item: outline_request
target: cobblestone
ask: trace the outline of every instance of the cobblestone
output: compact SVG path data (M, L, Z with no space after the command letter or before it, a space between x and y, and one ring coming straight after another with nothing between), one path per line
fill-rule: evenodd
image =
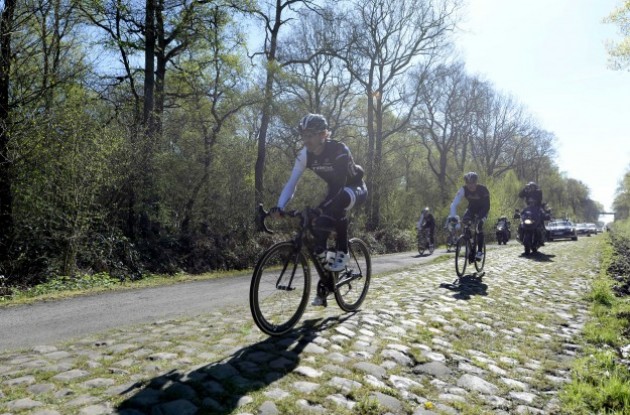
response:
M488 251L485 276L467 275L456 281L452 259L411 267L404 271L374 277L363 309L356 313L343 313L330 298L327 309L310 307L294 330L282 338L270 338L257 331L246 308L232 309L207 315L124 328L62 344L46 345L0 354L0 414L121 414L126 415L169 414L361 414L378 407L378 414L409 415L453 414L464 412L507 414L552 414L558 407L557 391L570 380L571 361L581 353L580 334L588 315L584 296L598 272L598 237L572 242L548 243L542 254L534 258L521 256L522 248L513 241L505 248Z

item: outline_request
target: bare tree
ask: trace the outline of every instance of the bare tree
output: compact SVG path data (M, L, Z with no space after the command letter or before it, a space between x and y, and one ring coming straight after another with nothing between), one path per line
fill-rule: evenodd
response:
M278 71L284 66L292 62L282 62L278 60L278 45L282 28L286 26L297 17L295 13L301 8L318 9L317 2L312 0L260 0L258 6L253 8L235 5L236 8L254 16L264 24L264 38L263 51L254 55L263 55L265 66L265 78L263 90L263 99L260 123L257 140L257 157L255 167L255 204L262 202L264 186L264 173L266 154L267 135L272 116L272 107L274 100L274 88ZM308 60L307 56L300 60Z
M527 113L525 108L512 97L497 93L490 84L485 84L478 95L471 153L478 167L488 176L499 177L508 171L529 163L535 163L539 158L551 156L553 137L541 130Z
M370 196L367 203L368 229L377 229L380 223L381 176L383 144L387 138L408 128L410 120L419 102L417 91L418 82L409 82L411 78L423 77L427 72L422 69L413 73L412 68L428 68L430 62L447 46L448 34L454 27L454 15L459 2L447 0L440 3L423 0L401 0L394 2L386 0L358 0L353 4L351 15L347 20L340 37L350 41L334 53L345 62L346 67L360 84L366 97L368 149L367 178ZM386 125L385 114L393 114Z
M441 202L445 204L449 198L447 182L454 183L455 178L449 177L448 173L456 163L457 152L465 152L470 138L470 134L474 111L474 93L478 81L465 73L465 67L462 62L449 65L440 65L435 68L420 87L420 104L412 124L414 130L418 132L421 144L426 148L428 165L437 179L440 190ZM457 169L458 174L462 169Z
M288 64L283 66L283 76L278 79L278 91L280 100L291 108L284 121L290 126L283 140L288 144L294 158L301 144L296 138L295 127L298 119L307 112L320 113L326 116L333 137L350 121L348 107L358 95L355 89L352 74L346 71L342 62L329 54L321 53L326 44L329 29L339 23L339 16L335 17L331 11L316 11L308 10L300 15L300 24L296 25L279 44L279 58Z

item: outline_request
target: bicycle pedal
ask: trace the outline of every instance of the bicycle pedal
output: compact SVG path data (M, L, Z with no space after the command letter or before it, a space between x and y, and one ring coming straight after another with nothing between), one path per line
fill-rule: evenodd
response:
M294 288L289 286L283 285L278 285L276 288L280 290L288 291L292 291L296 289Z

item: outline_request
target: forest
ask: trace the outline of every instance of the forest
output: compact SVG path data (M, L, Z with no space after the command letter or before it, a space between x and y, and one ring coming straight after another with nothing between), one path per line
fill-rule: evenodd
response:
M191 273L251 267L261 250L279 236L257 233L254 218L257 205L274 206L302 145L295 127L305 113L321 113L328 119L333 139L345 142L364 169L370 198L352 217L352 233L366 237L375 253L411 249L418 217L425 206L431 207L440 228L465 172L476 171L491 193L489 224L523 206L517 194L526 182L537 181L554 216L595 223L602 208L585 184L564 174L554 162L557 152L554 133L547 130L517 98L495 88L491 81L470 73L456 51L457 24L464 17L461 0L2 0L0 28L0 272L8 286L33 286L55 276L105 273L119 279L137 279L148 273ZM317 203L325 192L324 183L311 173L304 176L290 207L297 208Z

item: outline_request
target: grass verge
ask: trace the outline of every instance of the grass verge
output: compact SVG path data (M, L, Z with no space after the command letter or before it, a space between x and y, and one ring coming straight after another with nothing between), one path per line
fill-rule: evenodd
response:
M630 342L630 296L616 296L613 289L614 279L608 273L617 253L607 236L602 252L601 268L588 299L591 303L591 321L584 327L584 350L581 358L576 360L572 369L572 381L566 385L560 395L563 413L580 415L585 414L630 414L630 356L625 355Z

